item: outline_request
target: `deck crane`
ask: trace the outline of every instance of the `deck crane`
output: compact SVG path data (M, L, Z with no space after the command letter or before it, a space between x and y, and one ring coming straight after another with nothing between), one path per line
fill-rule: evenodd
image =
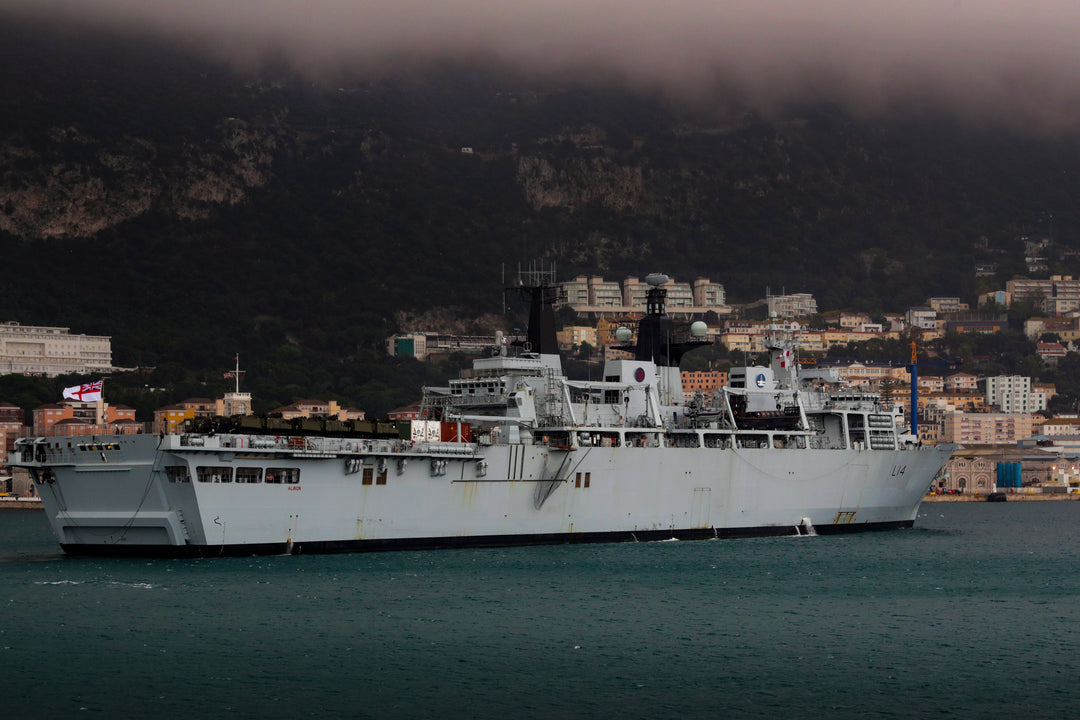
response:
M918 441L918 368L920 364L917 357L917 342L911 341L911 363L904 368L909 371L911 379L911 392L910 425L911 433ZM953 360L946 360L920 363L924 366L943 366L954 367L962 363L962 358Z

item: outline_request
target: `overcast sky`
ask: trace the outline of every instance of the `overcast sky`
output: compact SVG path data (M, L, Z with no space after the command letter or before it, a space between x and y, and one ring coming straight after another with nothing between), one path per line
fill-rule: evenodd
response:
M189 38L237 62L250 62L272 49L281 52L300 70L315 73L345 65L373 70L409 59L433 59L466 55L488 57L507 67L545 74L593 72L692 100L702 100L723 89L766 110L788 101L821 98L839 101L860 112L881 112L915 103L941 107L964 117L1053 129L1080 130L1080 2L1071 0L103 0L0 0L0 9L51 18L84 18L137 33L154 33Z

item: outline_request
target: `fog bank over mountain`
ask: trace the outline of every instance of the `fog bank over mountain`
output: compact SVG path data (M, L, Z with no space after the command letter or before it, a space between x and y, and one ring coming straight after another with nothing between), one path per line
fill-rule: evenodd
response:
M792 103L830 100L866 116L911 108L941 110L967 121L1057 132L1080 131L1080 6L1053 0L953 0L818 0L814 2L721 0L400 0L392 3L367 0L161 0L138 4L122 0L0 0L0 13L82 26L179 40L249 71L272 59L313 77L340 77L343 72L382 73L440 60L472 60L539 77L615 81L700 105L717 102L770 112Z

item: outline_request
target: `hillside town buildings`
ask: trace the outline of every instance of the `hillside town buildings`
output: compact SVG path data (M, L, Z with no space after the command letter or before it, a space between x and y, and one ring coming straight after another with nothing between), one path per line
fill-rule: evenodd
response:
M985 378L983 381L987 403L997 407L1004 413L1032 413L1047 409L1047 398L1044 392L1033 391L1031 378L1018 376L999 376Z
M571 308L581 317L598 318L602 316L644 313L649 285L640 278L629 277L620 282L607 280L599 276L578 276L571 280L558 284L559 300L557 305ZM726 295L722 284L712 282L707 278L698 278L691 282L681 282L671 279L662 286L667 292L667 312L673 316L690 317L712 311L718 314L728 314L731 309L726 304Z
M943 442L954 442L964 445L1015 445L1018 441L1032 436L1039 423L1032 415L1025 413L969 413L955 412L945 414L943 421Z
M341 421L365 419L365 412L355 408L342 407L334 400L305 399L277 408L270 413L274 415L279 415L284 419L288 420L300 418L327 418Z
M798 294L772 295L767 296L767 310L770 318L776 318L789 320L817 314L818 310L816 300L809 293L796 293Z
M829 361L822 356L832 348L874 340L916 337L921 344L949 333L993 333L1007 329L1006 316L997 313L1014 302L1031 303L1042 313L1025 321L1024 332L1035 344L1037 356L1050 366L1080 347L1080 280L1063 274L1042 279L1015 278L1004 289L981 294L976 312L958 297L931 297L902 313L873 314L857 311L830 311L821 316L815 299L808 293L770 295L746 306L729 306L723 284L702 277L689 282L667 280L667 312L680 323L706 319L708 336L748 362L765 362L766 336L775 330L793 334L802 357L818 368L831 368L847 389L884 395L906 422L912 396L911 377L903 356L886 363ZM1047 404L1056 391L1053 385L1022 376L979 377L971 372L919 372L917 408L921 442L955 442L963 448L989 448L998 453L1021 447L1038 460L1040 453L1058 458L1080 457L1080 417L1047 418ZM251 395L235 392L220 398L193 398L155 410L153 425L138 423L131 407L64 402L36 407L25 420L21 408L0 402L0 466L17 436L29 434L78 435L111 432L177 431L193 418L251 413ZM644 309L648 283L636 276L614 281L598 276L580 276L559 285L559 305L574 311L577 319L556 332L560 348L587 360L633 357L615 337L619 327L635 330ZM49 375L105 373L112 370L110 338L70 334L68 328L25 326L10 322L0 325L0 372ZM424 361L456 353L477 355L490 352L498 342L524 342L524 337L460 336L440 332L412 331L387 338L387 353ZM995 459L959 452L936 485L941 491L986 492L993 488ZM1044 464L1025 458L1025 482L1080 490L1079 463ZM364 412L329 401L304 400L274 409L282 418L321 417L364 419ZM728 380L723 370L682 371L684 403L716 393ZM415 416L414 406L393 411L396 418Z
M73 335L66 327L25 326L13 321L0 323L0 374L18 374L41 375L52 377L69 374L92 374L112 371L111 337L103 336Z
M1057 315L1068 312L1080 310L1080 278L1064 275L1053 275L1048 279L1026 278L1017 278L1006 282L1006 290L1010 295L1013 302L1028 302L1050 315Z

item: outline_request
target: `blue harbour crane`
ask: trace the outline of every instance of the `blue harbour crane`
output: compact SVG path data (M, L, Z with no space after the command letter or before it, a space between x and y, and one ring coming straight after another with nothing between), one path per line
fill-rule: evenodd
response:
M918 441L918 368L920 364L924 366L938 366L955 367L962 363L962 358L941 360L919 363L917 355L917 342L911 341L911 362L904 367L909 371L911 379L911 388L910 427L911 433Z

